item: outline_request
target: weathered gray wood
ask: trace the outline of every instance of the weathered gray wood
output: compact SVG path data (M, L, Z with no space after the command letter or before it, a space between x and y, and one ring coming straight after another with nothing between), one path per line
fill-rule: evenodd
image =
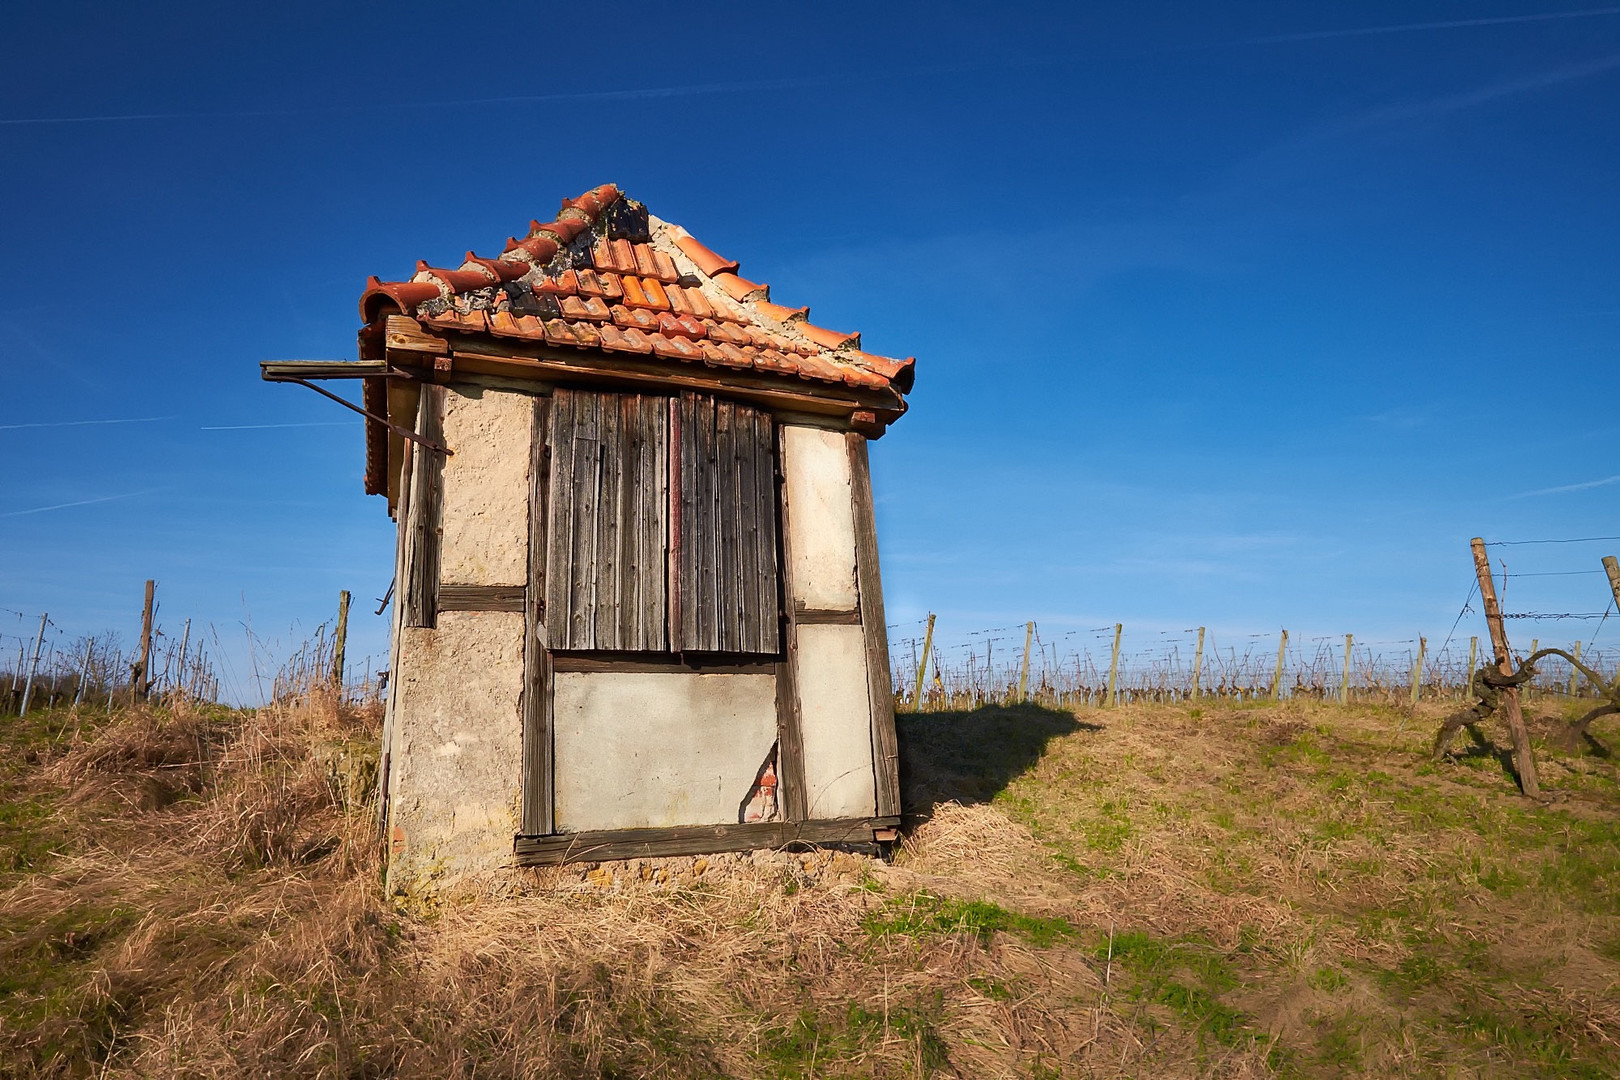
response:
M514 848L517 864L528 866L703 854L757 848L774 848L792 845L872 844L877 831L898 828L899 818L891 815L862 818L593 831L540 837L517 837Z
M492 611L521 612L525 610L525 586L500 586L441 584L438 591L438 611Z
M641 613L648 648L661 651L670 648L669 621L665 613L671 598L668 590L669 550L672 534L670 522L672 502L669 489L669 443L671 432L669 421L669 399L650 396L644 398L645 427L652 435L652 445L644 466L646 495L658 512L646 520L642 536L642 571L648 586Z
M667 403L668 428L664 473L668 486L668 504L670 508L667 526L666 586L667 606L666 622L669 649L679 649L685 638L685 620L681 583L684 579L683 561L685 557L682 541L685 496L683 490L683 448L682 397L674 396Z
M877 814L900 814L899 763L891 672L875 522L875 506L871 486L869 456L865 437L854 432L846 434L850 455L851 490L855 536L857 582L867 667Z
M757 648L761 639L760 626L763 616L760 605L758 544L761 530L759 524L756 458L757 435L755 410L738 407L734 429L734 455L737 487L736 540L739 594L737 620L740 648Z
M1498 603L1485 543L1481 537L1470 540L1484 611L1498 669L1503 676L1512 676L1515 670L1502 616ZM1514 759L1522 792L1529 798L1539 798L1539 784L1533 751L1523 718L1518 686L1506 686L1500 692L1503 713L1514 745Z
M559 390L554 393L549 440L553 448L548 555L547 621L552 649L666 650L670 644L666 626L670 575L665 554L671 513L668 476L669 410L667 399L645 395Z
M548 471L546 553L544 562L548 570L545 580L545 622L549 643L554 647L563 647L568 643L571 602L572 533L570 509L573 503L573 485L572 438L575 394L559 389L551 395L547 425Z
M716 418L715 400L707 397L696 397L696 464L700 493L696 518L687 540L697 546L700 556L698 578L694 585L699 612L697 648L716 652L719 648L719 611L717 519Z
M758 530L756 578L759 619L757 645L761 652L777 652L781 647L780 630L785 595L778 571L778 543L778 502L775 446L776 436L773 420L768 413L756 410L754 416L755 511L753 520Z
M861 625L864 621L861 611L847 611L828 609L813 609L795 605L795 620L798 625Z
M525 620L524 659L521 831L532 836L554 832L552 701L545 608L547 592L546 562L548 539L549 478L548 403L545 397L535 398L531 434L528 572L524 610Z
M436 625L437 597L439 582L443 455L429 452L416 454L412 477L413 492L411 497L409 571L405 585L406 625L413 627L432 627ZM426 385L420 395L417 431L426 442L442 444L446 388L439 385Z

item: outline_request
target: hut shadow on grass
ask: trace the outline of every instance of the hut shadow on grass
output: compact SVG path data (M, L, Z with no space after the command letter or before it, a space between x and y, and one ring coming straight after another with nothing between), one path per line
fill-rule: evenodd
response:
M1069 712L1029 704L1009 707L987 706L972 710L897 714L902 804L906 815L928 817L938 805L948 802L967 804L987 802L1040 759L1052 739L1082 731L1095 733L1103 730L1102 725L1078 720Z

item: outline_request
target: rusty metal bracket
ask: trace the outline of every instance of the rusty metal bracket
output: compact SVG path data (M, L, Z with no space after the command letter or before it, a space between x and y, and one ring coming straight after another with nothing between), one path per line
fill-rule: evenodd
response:
M449 456L453 456L453 451L444 446L436 444L422 437L413 431L390 422L384 417L379 416L301 377L286 376L277 380L300 384L371 420L380 423L390 431L427 449Z

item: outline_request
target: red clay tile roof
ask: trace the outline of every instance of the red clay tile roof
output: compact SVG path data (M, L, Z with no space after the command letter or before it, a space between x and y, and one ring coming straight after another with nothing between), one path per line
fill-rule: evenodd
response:
M808 307L792 308L771 302L769 287L738 276L739 264L714 253L681 228L658 220L612 185L603 185L564 203L555 221L531 223L525 239L510 239L499 258L481 258L470 252L459 269L434 268L421 261L410 281L384 283L373 276L359 302L362 319L369 324L391 303L429 329L476 333L565 347L656 357L725 369L748 369L807 380L908 393L913 387L914 358L895 359L862 352L860 334L834 331L810 324Z

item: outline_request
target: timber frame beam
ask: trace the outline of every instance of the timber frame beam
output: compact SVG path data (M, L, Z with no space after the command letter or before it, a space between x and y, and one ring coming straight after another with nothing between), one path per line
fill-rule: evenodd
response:
M723 371L692 364L636 356L507 343L484 335L430 334L412 317L395 314L383 319L382 338L388 364L407 369L422 368L443 378L446 365L452 372L566 383L586 383L685 389L724 395L775 410L789 410L840 418L853 425L857 414L870 414L879 428L897 418L907 409L903 399L893 390L877 390L736 371Z
M866 845L892 840L899 823L898 815L864 818L611 830L540 836L518 836L514 843L515 862L521 866L557 865L561 863L708 854L752 849L839 844Z

